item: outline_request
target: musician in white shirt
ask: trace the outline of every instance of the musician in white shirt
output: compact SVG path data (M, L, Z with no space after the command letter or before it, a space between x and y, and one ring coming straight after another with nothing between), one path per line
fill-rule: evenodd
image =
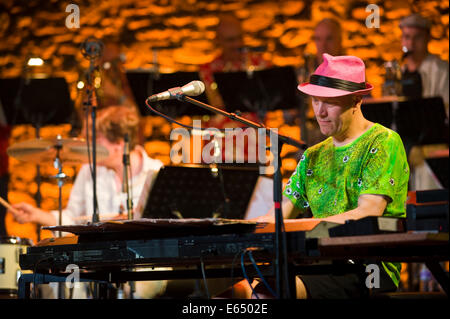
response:
M427 19L418 14L413 14L401 19L400 26L402 32L401 43L406 56L402 72L415 73L420 74L422 92L421 97L434 97L439 96L443 99L448 122L449 102L449 66L448 62L442 60L437 56L429 53L428 48L428 44L431 37L431 22ZM443 188L440 182L431 169L425 159L422 148L418 146L412 146L411 151L409 151L408 158L411 167L410 190L426 190Z
M449 66L448 62L442 60L437 56L429 53L428 48L428 44L431 37L430 32L431 26L431 22L418 14L413 14L402 19L400 23L402 34L401 43L406 55L404 68L411 72L417 71L420 75L422 84L422 97L429 97L442 96L446 108L448 118L449 92Z
M109 153L108 157L98 161L96 174L98 211L100 220L110 219L122 213L125 220L127 215L127 194L123 192L123 181L124 171L123 158L125 141L124 136L128 133L130 146L130 167L129 184L132 191L132 199L135 210L135 218L139 218L142 210L139 200L144 189L150 187L159 170L163 165L161 161L150 158L146 153L143 147L137 144L139 117L135 109L127 106L111 106L98 111L96 123L97 144L106 148ZM93 181L89 165L85 163L80 170L73 185L67 207L62 212L62 225L85 224L92 220L93 210ZM18 203L12 205L17 211L10 211L18 223L35 223L46 226L53 226L59 224L58 211L48 212L27 203ZM137 297L150 298L162 293L165 288L166 281L153 281L149 282L136 282Z

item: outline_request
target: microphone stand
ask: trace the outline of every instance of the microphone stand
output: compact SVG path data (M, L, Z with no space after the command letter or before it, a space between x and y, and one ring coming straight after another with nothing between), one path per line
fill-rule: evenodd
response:
M53 177L57 179L58 189L58 226L62 226L62 188L64 180L67 176L62 170L62 162L60 156L60 152L63 146L59 142L62 136L58 135L57 137L58 143L54 146L56 150L56 156L53 163L54 167L58 169L58 173ZM64 284L58 281L57 290L57 295L58 299L65 299ZM62 233L60 230L58 233L58 237L62 237Z
M127 195L127 219L131 221L134 217L133 212L133 206L130 189L129 182L129 175L130 163L129 140L129 136L126 132L124 139L123 167L123 190ZM130 294L129 298L134 300L135 286L135 282L130 280L129 284L130 290ZM128 271L133 271L133 269L129 267ZM120 289L123 289L123 285L122 283Z
M133 206L130 189L129 184L129 176L128 171L130 168L130 164L129 143L129 139L128 132L125 136L124 141L125 142L123 158L123 189L124 191L127 195L127 210L128 214L127 216L128 220L132 220L133 218Z
M93 165L92 169L93 191L93 211L92 222L94 223L99 222L99 218L97 198L96 176L96 122L97 100L93 83L93 75L96 68L94 61L102 55L103 44L94 38L88 38L82 45L82 53L90 62L90 66L87 75L87 83L86 88L87 94L87 98L84 104L87 110L91 109L92 129L92 155Z
M275 247L276 251L275 264L276 290L278 298L287 299L291 298L291 289L289 289L287 255L287 246L286 237L282 212L282 188L281 165L281 151L283 144L288 144L296 147L300 149L306 149L306 144L283 135L276 133L269 129L265 132L270 138L272 144L272 138L277 138L278 142L278 146L274 155L276 167L274 174L273 189L275 213ZM257 129L262 128L267 129L263 125L246 119L236 114L227 112L207 104L201 102L182 94L176 94L175 97L181 101L185 101L218 114L222 115L248 126Z

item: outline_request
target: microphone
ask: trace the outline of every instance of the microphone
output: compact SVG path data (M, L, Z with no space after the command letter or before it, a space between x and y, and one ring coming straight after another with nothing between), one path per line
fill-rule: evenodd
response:
M124 145L123 160L123 164L126 165L130 165L129 160L130 153L129 146L129 136L127 132L124 137Z
M411 50L407 50L409 49L405 46L402 47L402 52L403 52L401 60L404 60L407 56L412 55L413 51Z
M90 59L94 59L98 58L102 55L104 46L103 42L102 42L94 37L88 37L81 45L81 50L84 57Z
M205 86L203 82L196 80L198 81L192 81L182 87L176 87L160 93L152 95L148 98L149 102L153 102L177 98L183 95L192 96L197 96L201 94L205 91Z

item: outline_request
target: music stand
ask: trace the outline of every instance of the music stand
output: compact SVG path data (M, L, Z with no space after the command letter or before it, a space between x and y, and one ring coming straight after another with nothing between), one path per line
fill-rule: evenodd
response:
M175 87L180 87L194 80L200 80L199 76L197 72L177 72L168 74L162 73L157 73L146 70L128 70L126 73L127 78L141 115L143 116L150 115L151 113L145 103L146 100L150 95L159 93ZM180 117L184 115L194 116L197 115L199 116L209 114L207 111L200 108L193 107L185 102L181 103L175 100L167 100L154 103L155 108L162 113L171 117ZM207 98L205 92L200 95L196 98L205 103L207 102Z
M427 162L431 169L434 174L443 188L448 190L449 188L449 158L448 156L446 157L427 158L425 161Z
M395 120L397 131L404 141L417 145L438 144L448 144L449 140L449 131L448 122L443 101L441 97L434 97L430 98L412 99L399 102L397 110L395 112Z
M62 78L28 79L21 78L4 78L0 80L0 98L4 107L4 112L9 125L31 124L37 129L45 125L59 124L64 123L71 123L74 110L73 102L72 102L66 80Z
M297 80L295 71L291 66L279 67L255 71L247 71L214 73L214 77L220 94L225 104L227 112L235 112L238 110L242 112L255 112L264 114L268 111L279 109L293 109L299 107L300 103L300 96L297 89Z
M444 143L448 144L449 138L449 131L448 122L443 101L441 97L431 97L433 98L410 99L391 101L393 102L367 103L362 103L362 111L365 118L371 121L379 123L396 131L401 137L404 142L413 145L442 144Z
M211 218L244 219L249 203L259 175L259 170L256 165L248 166L243 165L217 164L218 168L222 170L224 193L222 189L221 180L212 170L212 166L205 165L165 166L160 170L152 187L142 214L143 218Z
M366 119L373 122L378 123L388 128L393 128L393 106L391 102L385 102L365 103L364 100L361 106L361 110L363 114Z
M71 99L67 83L65 79L60 77L52 78L33 78L29 79L20 77L14 78L6 78L0 79L0 98L8 124L12 126L26 124L30 124L35 128L36 134L36 138L40 138L40 128L45 125L59 124L64 123L72 123L75 109ZM40 207L42 201L40 190L41 178L38 164L37 169L36 181L38 188L35 197L37 206ZM39 229L37 229L38 241L40 240L40 236Z

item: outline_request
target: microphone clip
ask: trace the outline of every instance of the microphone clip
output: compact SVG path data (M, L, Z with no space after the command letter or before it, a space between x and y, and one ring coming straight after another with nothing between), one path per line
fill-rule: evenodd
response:
M166 90L169 92L170 96L179 100L182 101L184 97L184 93L181 87L176 87Z

